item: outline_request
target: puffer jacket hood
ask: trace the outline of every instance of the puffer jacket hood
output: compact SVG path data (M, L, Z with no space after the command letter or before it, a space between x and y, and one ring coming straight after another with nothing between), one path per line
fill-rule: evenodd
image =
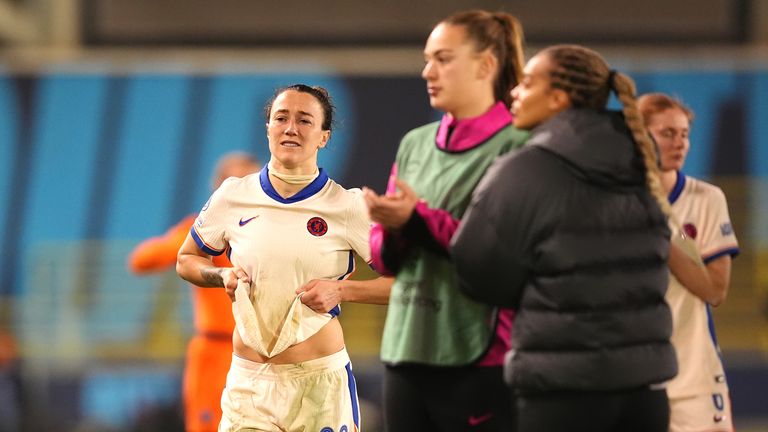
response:
M634 188L645 185L645 170L642 159L621 113L614 111L605 111L599 112L589 109L569 109L536 127L528 144L538 146L554 153L568 162L575 171L577 176L590 183L598 184L609 189Z

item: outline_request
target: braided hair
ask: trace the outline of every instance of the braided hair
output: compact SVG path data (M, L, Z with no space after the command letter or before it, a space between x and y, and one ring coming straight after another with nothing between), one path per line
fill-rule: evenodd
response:
M562 90L568 94L572 106L576 108L590 108L596 110L605 110L612 89L621 103L625 122L630 130L635 143L643 158L646 174L646 183L651 193L664 213L669 216L671 209L661 184L657 150L647 131L637 106L635 83L629 76L611 69L601 55L594 51L580 45L556 45L544 49L541 53L552 59L553 69L550 73L551 86Z

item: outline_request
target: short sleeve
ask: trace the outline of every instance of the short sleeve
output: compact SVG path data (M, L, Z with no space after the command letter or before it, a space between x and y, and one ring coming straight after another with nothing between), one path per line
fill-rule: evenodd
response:
M352 189L348 191L352 196L350 206L347 215L347 239L350 245L355 252L369 264L371 261L371 253L369 243L370 230L372 225L369 217L368 210L363 197L361 189Z
M705 213L701 215L702 223L699 245L698 245L705 263L709 262L721 256L726 255L736 256L739 252L738 243L730 218L726 198L721 189L711 185L706 192L707 202L705 208Z
M215 256L221 255L227 249L226 223L229 205L229 197L233 183L239 179L231 178L225 181L211 196L202 208L195 221L190 231L190 233L200 249L209 254Z

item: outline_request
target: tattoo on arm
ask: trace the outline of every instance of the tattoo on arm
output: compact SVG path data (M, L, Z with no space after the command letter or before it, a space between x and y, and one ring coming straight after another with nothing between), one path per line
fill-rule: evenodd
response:
M205 281L207 283L211 286L223 286L223 279L221 273L221 269L217 268L204 268L200 270L200 272L202 277Z

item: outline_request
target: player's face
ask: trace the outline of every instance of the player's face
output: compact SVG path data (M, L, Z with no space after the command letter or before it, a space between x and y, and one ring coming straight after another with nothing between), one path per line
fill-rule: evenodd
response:
M662 171L681 170L684 164L690 145L689 137L690 129L690 123L686 114L681 110L677 108L671 108L654 114L650 116L647 127L657 144L660 155Z
M537 55L530 59L525 66L522 80L511 92L513 98L512 111L515 127L522 129L530 129L550 118L568 106L568 101L566 93L559 89L551 88L550 81L551 61L547 55Z
M480 54L476 52L473 42L467 38L466 29L462 26L442 23L435 27L428 38L424 50L425 65L422 72L422 77L426 82L430 103L433 108L449 113L458 118L466 117L462 114L476 98L478 82L478 71L482 59Z
M288 89L274 100L267 125L267 132L272 160L276 167L285 172L308 174L313 173L317 167L317 154L319 149L325 147L330 136L330 131L322 130L324 115L320 102L311 94Z

